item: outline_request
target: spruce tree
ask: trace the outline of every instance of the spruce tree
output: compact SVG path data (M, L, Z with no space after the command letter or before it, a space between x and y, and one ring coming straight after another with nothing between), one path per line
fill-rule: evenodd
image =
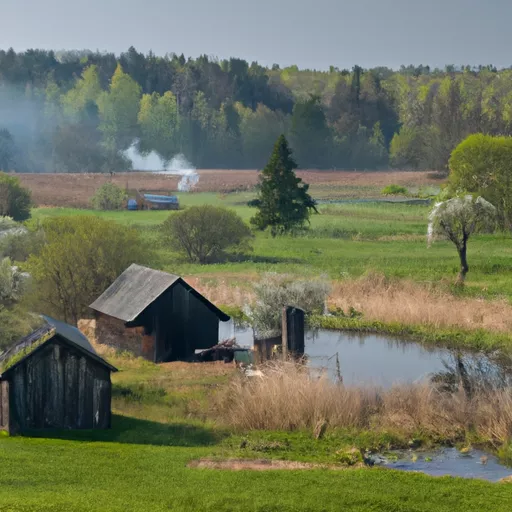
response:
M311 209L317 212L315 202L308 193L309 185L303 183L301 179L297 177L294 171L298 166L292 157L285 135L280 135L274 147L273 152L268 163L260 175L259 191L258 198L250 204L258 208L256 215L251 219L251 223L258 229L263 230L270 228L272 236L288 233L298 228L302 228L309 219Z

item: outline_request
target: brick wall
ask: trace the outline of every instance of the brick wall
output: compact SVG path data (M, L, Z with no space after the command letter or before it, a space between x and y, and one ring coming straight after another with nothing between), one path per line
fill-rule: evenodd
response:
M121 350L126 350L132 353L136 356L141 356L153 361L155 342L154 337L150 335L144 335L144 327L126 328L123 321L98 313L95 320L94 333L90 333L90 337L94 339L97 343L106 345Z

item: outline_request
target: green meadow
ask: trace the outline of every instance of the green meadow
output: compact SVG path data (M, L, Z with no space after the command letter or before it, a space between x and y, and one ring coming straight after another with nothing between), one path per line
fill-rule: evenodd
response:
M424 283L443 283L448 285L455 279L459 264L454 246L446 241L436 242L428 249L426 237L429 206L394 203L365 202L361 203L321 204L318 215L312 215L310 229L300 235L272 238L268 233L256 233L253 243L253 251L244 256L209 265L190 264L167 245L159 228L168 215L176 214L163 211L125 211L105 212L63 208L35 209L34 218L62 215L96 215L138 228L148 244L156 250L158 261L154 263L166 270L185 275L229 276L234 279L265 272L288 273L311 277L323 275L335 280L359 277L370 272L381 273L389 277L405 278ZM506 296L512 298L512 240L509 235L495 234L474 236L469 243L468 257L470 269L464 294L486 297ZM248 192L225 194L202 193L180 194L180 202L184 207L202 204L222 205L234 209L247 223L255 211L246 204L254 195Z

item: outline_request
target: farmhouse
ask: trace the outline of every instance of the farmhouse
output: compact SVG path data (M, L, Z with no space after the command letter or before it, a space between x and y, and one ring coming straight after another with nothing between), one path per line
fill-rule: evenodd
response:
M21 432L31 429L61 428L72 429L96 429L109 428L111 421L111 384L110 373L117 370L98 355L85 336L76 328L44 316L47 324L21 340L0 357L2 372L0 376L0 429L12 432Z
M90 306L95 312L95 325L93 335L97 342L107 344L133 353L155 362L162 362L191 359L196 350L210 348L218 343L219 321L227 321L231 318L224 313L178 276L133 264Z

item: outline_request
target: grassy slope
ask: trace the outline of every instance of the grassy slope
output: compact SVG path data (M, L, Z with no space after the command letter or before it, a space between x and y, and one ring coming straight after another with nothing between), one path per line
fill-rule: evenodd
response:
M405 277L420 281L453 280L458 270L458 259L453 244L440 241L427 250L425 237L428 211L427 206L370 203L360 204L326 205L321 207L321 215L312 216L311 231L305 236L274 239L267 234L258 233L254 241L254 252L242 261L203 266L187 263L167 248L160 245L160 265L165 269L185 275L197 274L241 276L267 271L286 272L313 276L325 273L334 279L359 276L369 271L381 272L389 276ZM486 296L505 295L512 298L512 239L503 235L477 236L470 240L468 257L470 266L466 293ZM95 214L115 221L140 227L147 238L155 244L160 244L156 228L167 216L169 212L96 212ZM202 193L198 194L182 194L180 198L183 205L216 204L233 207L247 222L254 212L244 204L253 196L249 193L237 193L226 195ZM62 209L36 209L35 217L92 213L86 210Z
M222 511L242 510L259 511L389 511L462 511L473 510L494 512L509 511L512 500L512 486L463 481L456 479L433 479L418 475L374 470L335 471L319 470L300 472L228 472L185 468L188 461L205 453L205 449L154 446L114 443L85 443L55 440L10 439L1 441L0 510L21 511L47 510L58 511L160 511Z
M47 438L0 438L0 511L128 511L200 511L244 510L257 511L370 511L465 511L471 508L481 511L509 511L512 500L512 486L448 478L435 479L421 475L374 469L332 471L322 470L258 472L234 472L187 468L188 461L207 456L273 457L334 463L336 450L343 445L369 446L392 441L392 436L378 438L371 433L329 433L323 440L313 440L310 433L250 433L247 437L252 450L239 449L241 436L233 435L201 416L208 410L208 396L230 376L231 367L224 365L192 365L174 364L159 366L118 357L112 361L122 369L114 378L115 385L113 430L107 431L46 433ZM285 449L275 450L276 441L287 441Z

